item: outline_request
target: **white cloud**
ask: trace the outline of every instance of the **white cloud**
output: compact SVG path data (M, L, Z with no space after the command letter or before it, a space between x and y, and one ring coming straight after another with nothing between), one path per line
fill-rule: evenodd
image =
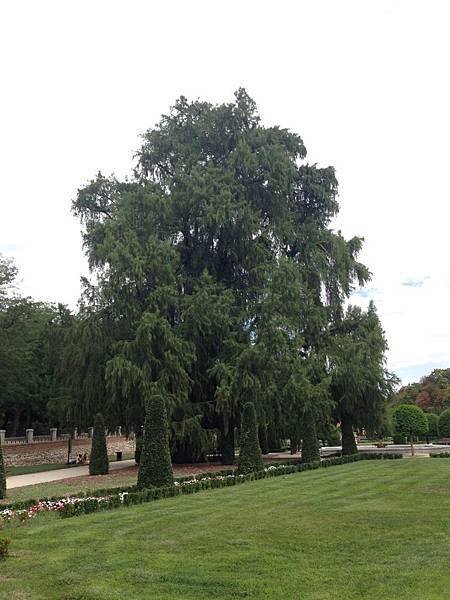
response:
M25 292L40 298L65 301L74 306L79 292L79 277L86 269L76 220L70 216L70 202L79 186L99 170L121 174L128 172L133 152L139 145L138 135L154 124L179 94L227 102L236 88L244 84L258 103L265 122L288 127L304 136L310 162L335 165L340 183L342 212L335 224L347 235L364 235L366 242L362 258L375 274L370 287L379 288L376 299L390 341L390 367L427 363L433 355L449 361L450 333L447 323L448 291L448 230L450 211L446 178L450 133L448 71L450 7L442 1L307 1L186 2L38 1L3 3L0 21L1 82L3 93L0 99L0 162L2 169L0 244L18 259ZM400 285L408 278L415 280L429 276L420 288Z

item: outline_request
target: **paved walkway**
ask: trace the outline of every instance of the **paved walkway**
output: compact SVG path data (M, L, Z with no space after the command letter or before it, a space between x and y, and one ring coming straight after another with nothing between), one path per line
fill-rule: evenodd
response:
M53 470L8 477L6 481L8 489L49 482L70 478L89 475L89 465L84 465ZM129 460L111 462L109 465L110 472L135 465L135 461L133 459Z
M9 477L7 479L7 489L22 487L30 485L55 481L82 476L89 475L89 466L83 466L73 467ZM401 453L407 458L410 454L410 445L390 445L383 449L379 449L373 445L362 444L358 446L358 451L363 452L390 452ZM416 456L429 456L430 453L436 453L450 450L450 446L442 445L415 444L414 447ZM135 460L128 460L111 462L109 466L110 472L114 471L135 465ZM272 453L266 458L273 459L279 459L300 458L302 454L298 453L292 456L288 451L281 453ZM340 446L335 447L322 447L321 452L322 458L341 450Z

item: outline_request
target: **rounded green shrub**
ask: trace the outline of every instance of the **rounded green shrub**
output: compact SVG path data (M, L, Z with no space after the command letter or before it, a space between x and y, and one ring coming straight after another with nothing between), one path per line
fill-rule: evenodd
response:
M428 424L424 411L417 406L409 404L404 404L397 406L393 413L394 427L394 434L395 438L406 437L409 439L411 446L411 454L414 455L414 450L413 441L415 436L421 436L426 434L428 430Z
M109 473L109 467L105 431L105 425L103 417L101 413L98 413L95 418L94 423L94 429L91 452L89 463L89 475L101 475Z
M263 463L261 451L258 438L258 429L254 404L248 401L244 406L242 417L242 424L240 438L240 452L237 473L244 474L258 471L263 469Z
M445 438L450 437L450 409L446 409L448 410L443 411L439 417L438 425L439 433L440 436Z
M153 395L148 402L146 413L142 451L140 461L137 485L139 489L148 488L152 486L157 487L161 487L173 485L173 475L169 444L169 434L165 401L162 395Z

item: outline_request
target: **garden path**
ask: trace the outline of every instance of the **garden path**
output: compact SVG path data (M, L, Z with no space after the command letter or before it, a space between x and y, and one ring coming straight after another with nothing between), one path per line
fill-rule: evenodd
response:
M87 475L89 474L89 465L82 465L84 466L70 467L66 469L61 469L8 477L6 481L8 489L43 483ZM135 462L134 459L128 460L111 462L109 466L110 472L132 466L134 466Z

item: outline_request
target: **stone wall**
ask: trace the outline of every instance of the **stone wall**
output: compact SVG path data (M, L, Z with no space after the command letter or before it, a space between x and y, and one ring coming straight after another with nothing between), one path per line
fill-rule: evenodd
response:
M41 464L58 463L66 464L68 444L67 440L35 444L6 445L2 447L6 466L28 466ZM135 441L124 437L115 437L107 437L108 454L112 454L119 450L125 453L134 452L135 446ZM80 438L76 440L72 440L72 458L76 458L78 453L82 454L87 453L89 458L91 447L91 439L87 438Z

